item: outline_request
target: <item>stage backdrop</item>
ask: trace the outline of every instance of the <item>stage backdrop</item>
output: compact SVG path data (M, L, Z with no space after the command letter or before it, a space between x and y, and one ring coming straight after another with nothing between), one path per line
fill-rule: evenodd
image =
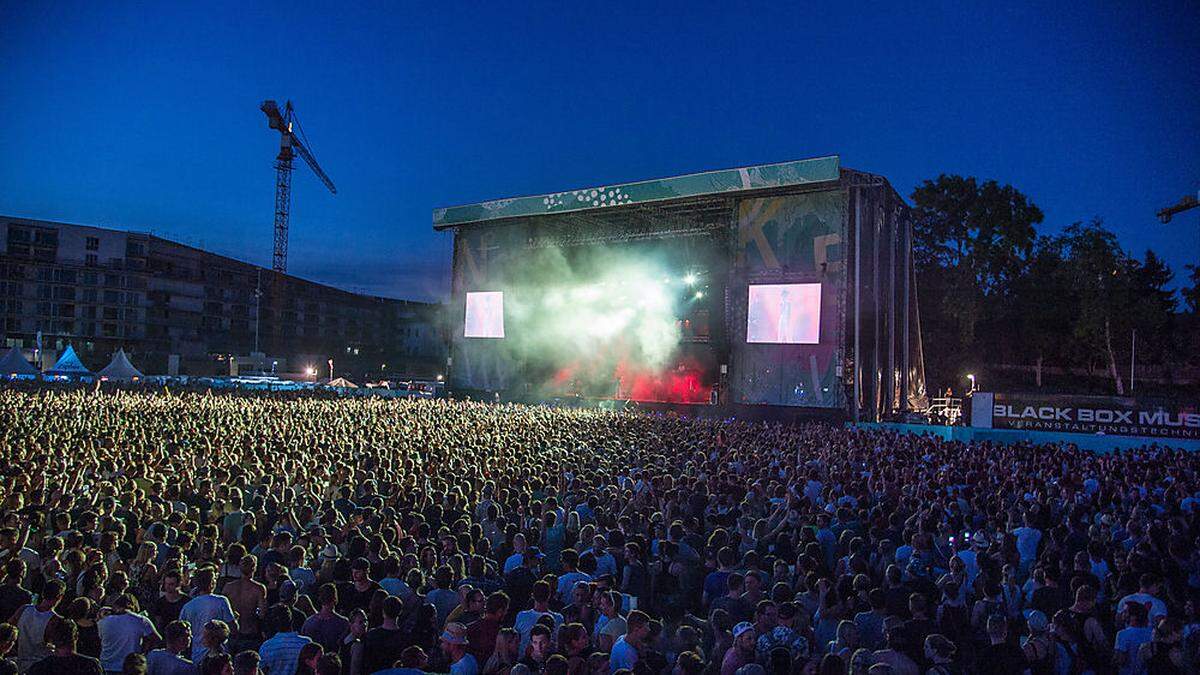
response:
M832 408L844 408L846 401L839 375L839 353L845 337L842 298L847 278L844 256L844 192L840 189L792 195L747 199L737 202L736 255L727 297L730 341L730 363L729 384L731 401L740 403ZM791 331L796 337L778 338L785 331L777 307L765 312L749 303L751 285L802 285L791 291L791 298L808 297L813 284L819 284L819 322L814 341L807 331ZM754 325L747 336L751 322L780 320L780 327ZM786 311L790 316L813 307L810 301L801 308ZM759 341L755 334L769 335L767 344ZM777 292L755 294L775 298ZM789 344L785 342L805 342L810 344Z
M451 347L450 385L457 388L487 390L505 390L515 385L519 372L519 365L508 342L502 338L465 338L466 292L501 292L506 294L506 308L512 301L506 270L512 269L512 256L523 254L526 229L520 222L501 227L479 228L464 228L455 237L451 303L449 320ZM506 334L514 329L505 316Z

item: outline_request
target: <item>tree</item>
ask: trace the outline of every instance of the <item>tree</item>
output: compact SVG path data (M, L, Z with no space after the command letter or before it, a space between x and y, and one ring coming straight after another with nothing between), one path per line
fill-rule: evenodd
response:
M1023 274L1015 281L1008 308L1007 323L1020 329L1011 336L1019 342L1014 349L1026 360L1031 357L1034 362L1036 387L1041 388L1043 384L1043 368L1047 358L1063 362L1067 361L1072 327L1072 318L1076 313L1079 297L1073 292L1063 255L1064 244L1060 238L1043 236L1039 238Z
M1088 363L1093 364L1098 355L1111 377L1118 395L1125 395L1125 384L1118 366L1118 341L1123 342L1135 329L1146 352L1160 359L1169 352L1176 304L1174 294L1168 287L1174 277L1168 267L1151 251L1147 251L1144 261L1137 260L1121 249L1114 234L1098 218L1088 223L1076 223L1066 228L1061 243L1071 286L1078 297L1073 333Z
M919 269L938 267L962 270L986 296L1003 293L1022 269L1036 241L1035 225L1043 221L1042 211L1024 195L1010 185L1000 185L992 179L981 184L974 178L943 174L934 181L926 181L913 192L914 255Z
M927 180L912 192L913 209L914 259L917 268L919 301L923 311L922 324L925 344L935 346L942 358L932 364L931 375L945 379L947 372L937 372L939 366L954 374L995 343L1003 343L1002 336L990 330L982 341L979 328L1005 324L1002 320L1015 280L1020 277L1036 242L1035 225L1044 219L1041 210L1015 188L992 181L980 182L975 178L943 174L933 181Z
M1189 272L1188 278L1191 283L1190 287L1185 287L1181 289L1181 293L1187 306L1192 314L1196 315L1200 315L1200 265L1187 265L1186 267Z

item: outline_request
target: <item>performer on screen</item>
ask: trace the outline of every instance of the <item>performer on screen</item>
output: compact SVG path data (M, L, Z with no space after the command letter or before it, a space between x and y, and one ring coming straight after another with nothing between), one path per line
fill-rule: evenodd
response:
M785 288L781 290L780 299L780 310L779 314L777 335L781 343L791 343L791 311L792 311L790 298L788 290Z

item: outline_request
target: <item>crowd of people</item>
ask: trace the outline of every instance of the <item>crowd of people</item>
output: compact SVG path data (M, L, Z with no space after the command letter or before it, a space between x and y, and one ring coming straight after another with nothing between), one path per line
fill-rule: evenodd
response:
M0 673L135 673L385 675L710 675L1030 673L1034 675L1200 673L1200 458L1162 446L1101 455L1061 446L972 444L827 425L782 425L633 413L428 400L337 399L308 394L238 394L1 389L0 394Z

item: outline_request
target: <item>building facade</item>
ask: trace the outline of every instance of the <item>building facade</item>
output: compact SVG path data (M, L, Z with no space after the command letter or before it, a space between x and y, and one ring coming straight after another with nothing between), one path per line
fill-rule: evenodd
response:
M322 376L327 374L326 362L333 358L338 375L366 376L391 375L434 376L446 361L440 305L357 294L288 275L152 235L104 228L0 216L0 334L7 346L18 346L30 354L40 344L44 361L72 343L88 367L102 367L116 349L122 346L146 373L165 373L177 355L180 374L227 374L229 357L259 352L298 371L305 364L317 365Z

